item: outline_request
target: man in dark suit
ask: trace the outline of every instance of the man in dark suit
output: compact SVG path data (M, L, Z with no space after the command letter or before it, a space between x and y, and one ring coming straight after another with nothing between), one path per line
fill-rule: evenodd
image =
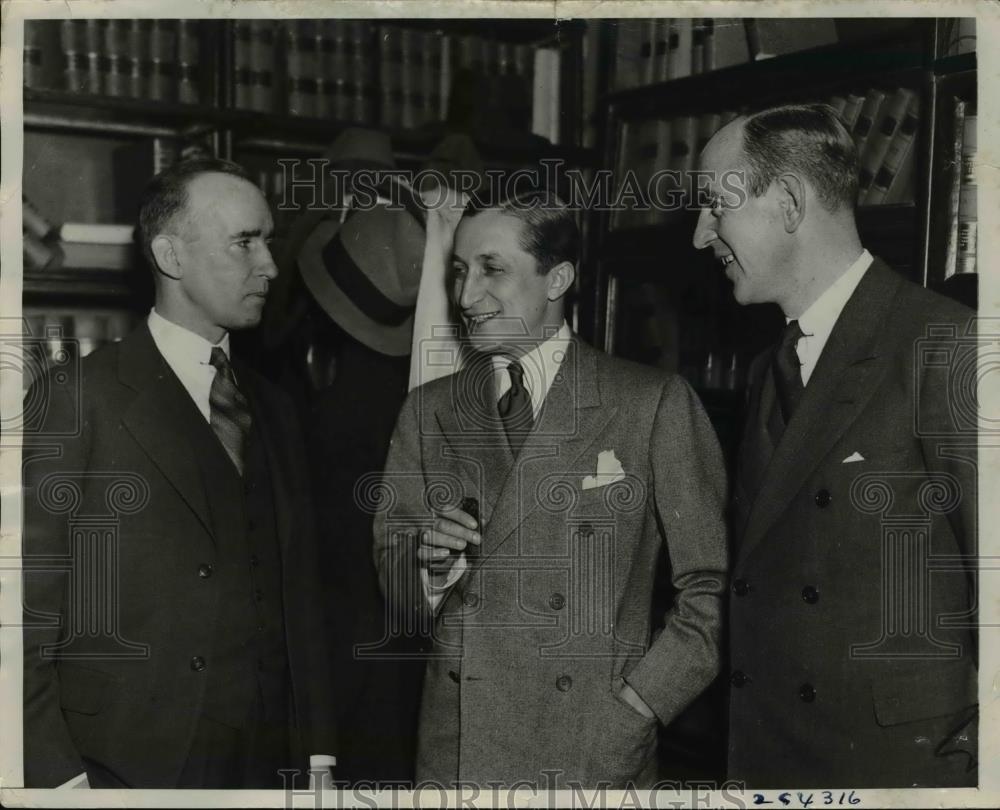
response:
M975 579L972 561L976 552L976 424L963 418L950 371L976 354L967 333L971 311L906 280L864 250L854 221L858 158L852 139L831 108L824 105L795 105L766 110L731 122L714 136L701 155L701 168L712 173L712 202L702 209L694 237L696 247L713 249L742 304L775 302L788 321L782 340L755 360L749 375L748 415L734 490L734 562L731 582L729 775L754 787L886 787L975 785L977 781Z
M332 673L322 627L323 602L301 443L287 397L229 355L229 332L257 325L275 268L268 248L273 222L264 197L240 166L208 159L182 162L153 179L144 194L139 217L142 248L155 271L155 305L146 322L121 342L84 358L77 383L52 374L44 418L27 432L24 471L25 526L24 737L25 784L33 787L282 788L281 768L321 767L333 763Z
M403 616L420 616L434 634L421 705L416 773L418 782L559 786L650 785L656 780L657 723L668 724L716 675L726 559L723 507L725 483L719 444L696 397L683 379L596 352L572 333L564 319L564 297L574 282L579 238L573 214L552 195L541 191L486 209L466 209L454 236L452 300L460 312L471 356L462 370L414 389L404 405L391 443L375 525L375 558L383 591ZM668 608L653 618L654 595L667 593ZM656 576L659 556L668 556L670 576Z

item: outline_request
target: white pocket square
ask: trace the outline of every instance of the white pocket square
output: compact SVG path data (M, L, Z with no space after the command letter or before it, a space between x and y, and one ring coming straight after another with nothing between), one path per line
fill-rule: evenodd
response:
M858 452L856 451L842 461L843 464L865 461L864 457Z
M597 470L596 475L583 477L581 489L586 490L609 485L625 478L625 473L621 463L617 458L614 449L599 452L597 463Z

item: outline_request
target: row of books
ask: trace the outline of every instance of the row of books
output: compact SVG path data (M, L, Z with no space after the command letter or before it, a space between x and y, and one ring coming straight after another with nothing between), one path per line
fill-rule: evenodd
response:
M825 99L838 113L855 140L859 156L859 205L913 203L916 169L915 164L916 142L920 119L920 95L909 88L901 87L894 90L872 88L864 93L849 93ZM627 173L647 195L638 194L641 206L619 206L611 213L611 229L659 224L670 219L673 212L655 203L668 198L667 177L652 183L661 171L686 172L695 168L698 154L715 132L740 113L733 110L696 116L679 116L666 120L621 121L614 172L622 193Z
M197 20L91 19L29 20L25 22L24 81L26 87L186 103L198 103L203 100L200 72L202 44Z
M623 90L686 77L795 51L837 43L837 34L834 20L827 18L793 19L687 18L653 18L616 21L614 90Z
M413 128L446 119L455 75L462 71L473 71L485 76L504 77L508 85L503 88L505 95L527 100L523 128L538 122L530 118L533 97L543 96L548 104L553 86L558 87L558 59L553 67L549 50L523 43L513 44L475 35L457 35L393 24L379 24L358 20L243 20L234 22L234 106L259 111L373 124L389 128Z
M921 113L921 100L917 91L904 87L889 90L875 87L863 92L835 96L827 100L839 113L844 123L853 135L859 153L859 205L873 205L913 202L916 145Z
M668 220L677 212L666 209L657 202L669 200L668 178L652 183L654 177L660 177L663 171L684 172L694 170L698 154L715 132L738 115L736 110L694 116L680 116L665 120L622 121L619 126L618 150L613 174L618 182L618 196L624 204L628 191L636 191L637 205L618 205L612 211L609 226L613 229L654 225Z
M953 97L952 132L950 162L953 167L948 200L949 232L945 271L945 279L960 274L977 272L978 213L976 169L977 151L977 130L978 116L975 104L962 98Z

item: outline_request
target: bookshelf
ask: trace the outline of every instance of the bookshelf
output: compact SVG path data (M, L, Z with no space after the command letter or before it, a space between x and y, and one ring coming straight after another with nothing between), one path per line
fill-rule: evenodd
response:
M279 195L280 158L319 158L346 128L359 126L388 133L398 167L417 170L445 136L457 131L470 135L485 167L507 173L553 157L573 166L595 166L598 152L582 147L580 72L585 24L580 21L524 20L68 20L25 21L25 84L23 95L25 146L24 193L51 227L66 221L103 223L133 221L141 180L124 192L115 163L118 152L149 147L154 156L192 148L245 164L272 202ZM55 262L38 267L26 256L22 299L26 308L62 307L59 323L65 326L72 307L79 307L92 332L95 311L120 323L120 316L139 317L153 301L148 269L138 259L123 266L76 268ZM545 49L558 63L560 105L544 136L536 133L531 106L536 53ZM483 86L518 95L518 126L513 126L510 110L481 102ZM293 216L276 212L276 254ZM158 156L132 173L151 178ZM431 63L423 45L436 44L436 63ZM388 44L401 42L408 51L388 50ZM44 238L54 248L54 230Z
M896 92L920 110L912 140L912 180L899 202L858 206L857 220L864 245L919 284L944 288L944 251L956 216L943 202L958 170L953 145L954 98L961 98L974 105L976 81L975 53L945 56L942 44L957 21L909 19L877 21L835 20L836 42L676 78L617 89L613 66L622 64L616 41L620 31L615 21L605 24L601 50L610 79L602 96L598 146L606 167L630 166L638 173L652 164L648 147L635 150L638 129L640 146L649 142L648 123L666 119L664 133L689 116L701 122L711 113L750 111L783 102L818 101L882 91L887 99ZM698 212L694 210L662 211L655 223L614 220L609 212L594 213L597 222L590 230L584 306L592 342L608 351L682 373L698 390L729 453L738 441L746 367L755 355L774 340L784 321L773 305L740 307L712 257L690 244ZM673 326L642 329L664 317L673 318ZM627 147L640 157L638 163L621 162ZM666 301L658 319L649 301ZM656 58L655 46L635 53ZM702 139L687 158L691 169ZM877 134L879 122L875 120L870 133Z

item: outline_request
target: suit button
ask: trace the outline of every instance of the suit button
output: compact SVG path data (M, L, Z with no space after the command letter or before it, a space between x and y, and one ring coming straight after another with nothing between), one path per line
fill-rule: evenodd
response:
M549 598L548 602L551 609L558 611L562 609L565 605L565 597L560 593L553 593Z
M196 656L191 659L190 663L190 667L193 671L200 672L206 669L206 663L203 657L199 656Z
M733 581L732 586L732 590L736 595L741 597L745 596L750 592L751 588L750 584L745 580L740 578Z
M256 601L261 602L263 601L264 595L262 591L263 590L258 589L256 590L255 591L255 595Z
M214 570L212 565L208 564L201 564L198 569L198 573L200 578L206 579L212 576Z
M255 555L251 555L250 560L250 562L253 567L257 567L259 564L259 558Z
M456 683L460 683L460 678L457 672L453 670L449 670L448 675L451 680Z
M567 675L560 675L556 681L556 686L559 691L564 692L568 692L572 686L572 678Z
M819 591L812 585L803 587L801 595L803 600L808 604L815 604L819 598Z
M826 489L821 489L814 495L814 500L817 506L824 508L828 506L832 500L832 494Z
M740 670L736 670L731 674L730 681L732 685L737 688L741 688L750 682L750 677Z
M463 598L463 603L468 607L476 607L479 603L479 597L477 593L471 592L467 592Z
M262 624L258 624L257 627L257 631L260 632L264 632L266 626Z
M799 697L803 702L810 703L815 700L816 693L814 688L811 684L805 683L799 688Z

